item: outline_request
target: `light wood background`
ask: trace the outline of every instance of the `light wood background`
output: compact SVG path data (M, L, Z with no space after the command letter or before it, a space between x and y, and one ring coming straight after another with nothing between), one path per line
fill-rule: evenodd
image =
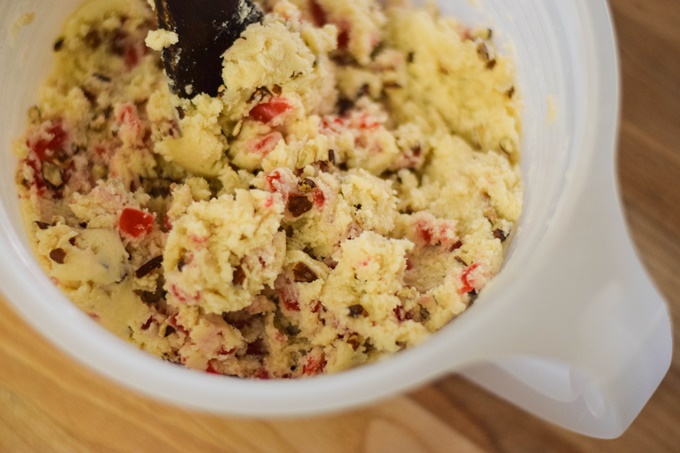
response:
M4 302L0 302L0 452L50 451L61 452L206 452L210 451L377 452L497 451L508 452L584 451L649 452L677 451L680 447L680 357L676 349L671 370L639 417L621 438L611 441L590 439L557 428L530 416L456 376L447 377L422 389L369 408L328 417L289 421L241 420L188 412L138 396L113 384L66 357L27 326ZM673 319L677 322L680 312L680 0L611 0L620 42L624 88L624 103L619 168L627 217L644 262L670 304Z

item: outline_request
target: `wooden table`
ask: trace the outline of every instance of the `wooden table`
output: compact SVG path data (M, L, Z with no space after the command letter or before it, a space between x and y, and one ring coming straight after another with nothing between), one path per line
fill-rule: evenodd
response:
M447 377L419 390L375 406L339 415L297 421L269 421L241 420L187 412L131 393L70 360L27 326L5 303L0 302L0 452L48 451L195 452L220 451L380 452L457 451L577 451L656 452L677 450L680 440L680 357L676 349L671 370L637 420L621 438L611 441L590 439L559 429L529 415L456 376ZM646 265L670 304L676 327L680 311L680 205L677 198L680 191L680 2L676 0L611 0L619 34L625 90L619 168L626 211L635 241Z

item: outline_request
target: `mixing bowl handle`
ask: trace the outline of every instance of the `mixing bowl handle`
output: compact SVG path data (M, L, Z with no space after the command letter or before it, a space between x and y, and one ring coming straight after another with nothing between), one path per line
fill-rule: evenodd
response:
M563 204L557 213L545 242L523 273L534 278L514 278L510 291L529 299L520 314L509 304L502 304L501 310L488 310L494 317L487 320L486 332L508 331L508 318L516 328L502 341L495 340L487 345L487 352L498 359L489 364L472 367L465 374L483 386L535 414L559 425L590 436L605 438L616 437L623 433L652 395L669 367L672 347L670 323L666 305L646 274L635 254L624 224L617 197L613 174L600 174L595 170L608 167L591 162L581 180L580 190Z

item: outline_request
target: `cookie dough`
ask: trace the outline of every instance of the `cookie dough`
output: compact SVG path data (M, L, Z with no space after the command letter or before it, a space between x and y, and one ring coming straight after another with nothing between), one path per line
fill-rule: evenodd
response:
M38 259L54 283L85 312L115 334L168 361L207 372L249 378L295 378L345 370L419 344L467 309L502 265L505 247L521 213L522 185L518 168L521 127L512 60L495 50L491 29L470 29L454 19L402 2L311 0L262 0L265 21L250 26L224 55L223 85L217 98L197 92L192 99L181 99L170 92L158 51L180 39L175 33L157 31L153 12L144 0L89 0L68 20L54 45L55 66L30 112L26 134L13 146L18 157L16 181L27 226Z

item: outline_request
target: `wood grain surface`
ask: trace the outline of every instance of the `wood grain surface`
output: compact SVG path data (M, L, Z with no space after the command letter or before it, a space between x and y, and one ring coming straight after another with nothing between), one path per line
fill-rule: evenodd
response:
M547 424L502 401L456 375L447 377L419 390L364 409L321 418L287 421L245 420L193 413L150 400L117 386L71 360L27 326L4 302L0 302L0 452L161 452L255 451L260 452L425 452L472 451L511 452L582 451L651 452L678 451L680 444L680 358L676 347L672 367L656 393L628 431L619 439L608 441L587 438ZM627 217L637 246L648 269L668 301L676 327L680 311L680 204L677 197L680 192L680 0L610 0L619 36L624 88L624 103L619 160L619 171Z

